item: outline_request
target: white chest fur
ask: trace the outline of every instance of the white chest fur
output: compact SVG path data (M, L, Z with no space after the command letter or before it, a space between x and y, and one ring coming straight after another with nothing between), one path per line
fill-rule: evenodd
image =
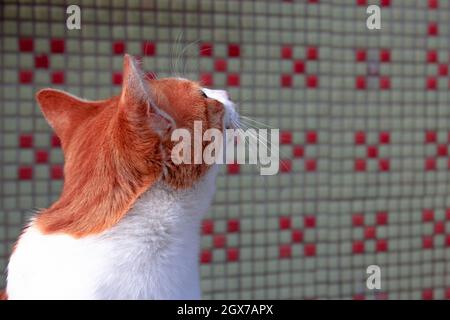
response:
M207 210L214 194L217 169L215 165L193 188L186 191L175 191L160 183L156 184L138 200L131 211L113 228L99 235L76 239L67 235L42 235L32 224L22 236L10 260L8 267L8 277L7 292L10 299L200 299L199 269L198 262L200 221Z

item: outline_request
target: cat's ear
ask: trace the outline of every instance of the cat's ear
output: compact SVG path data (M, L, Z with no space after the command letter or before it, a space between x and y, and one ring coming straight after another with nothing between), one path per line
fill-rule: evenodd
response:
M84 121L94 112L96 108L91 102L83 100L63 91L48 88L40 90L36 95L36 98L47 121L64 144L65 139L70 136L71 131Z
M122 90L119 102L119 109L126 114L127 119L139 125L146 123L150 125L153 129L159 133L165 132L175 125L174 120L157 106L157 95L150 83L146 78L139 64L132 56L125 53L123 67L123 79Z

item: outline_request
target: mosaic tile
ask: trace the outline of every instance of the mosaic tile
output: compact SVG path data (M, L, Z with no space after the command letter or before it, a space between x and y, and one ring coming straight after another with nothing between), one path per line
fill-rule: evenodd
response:
M58 195L62 186L62 154L59 143L42 117L34 100L35 91L50 85L90 99L104 98L116 92L121 82L121 55L126 52L143 57L144 69L159 76L170 76L176 71L210 86L227 88L234 100L240 101L239 112L281 130L281 171L276 177L258 177L256 168L246 165L231 165L221 169L215 202L203 224L200 260L204 298L247 298L450 299L449 264L444 261L450 252L450 202L447 184L450 177L448 107L448 31L445 25L449 17L447 1L379 1L383 11L384 34L369 33L365 26L365 1L350 0L335 4L325 1L144 1L86 1L82 3L83 27L81 31L65 31L63 6L35 5L31 3L4 4L1 32L2 79L0 200L0 267L4 268L12 246L32 208L48 206ZM365 268L370 264L380 264L386 275L383 291L372 292L365 288ZM176 70L172 68L173 51L186 50ZM6 281L2 275L0 286Z

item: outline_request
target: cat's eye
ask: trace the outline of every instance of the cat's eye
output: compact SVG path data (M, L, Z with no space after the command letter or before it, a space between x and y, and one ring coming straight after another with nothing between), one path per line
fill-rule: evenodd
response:
M205 97L205 99L209 97L202 91L200 91L201 94L204 99Z

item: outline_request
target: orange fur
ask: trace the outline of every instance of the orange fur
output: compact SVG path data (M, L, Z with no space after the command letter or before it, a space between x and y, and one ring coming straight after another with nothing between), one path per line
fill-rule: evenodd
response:
M168 114L174 121L177 128L193 129L193 121L202 121L204 130L213 127L220 129L224 108L218 101L203 98L198 83L177 79L143 80L150 96L150 107L136 84L137 73L132 58L126 55L124 61L124 82L121 95L106 100L94 102L83 101L59 91L47 89L38 92L37 97L44 115L61 140L65 158L65 181L61 196L51 207L38 213L35 224L45 233L63 232L78 237L99 233L112 227L129 211L138 197L161 178L170 185L176 188L188 188L204 174L208 167L204 165L183 165L175 166L170 159L170 152L173 144L170 140L170 134L173 129L165 118L156 112L156 107ZM167 174L163 175L163 167L166 167Z
M8 300L8 297L6 291L0 291L0 300Z

